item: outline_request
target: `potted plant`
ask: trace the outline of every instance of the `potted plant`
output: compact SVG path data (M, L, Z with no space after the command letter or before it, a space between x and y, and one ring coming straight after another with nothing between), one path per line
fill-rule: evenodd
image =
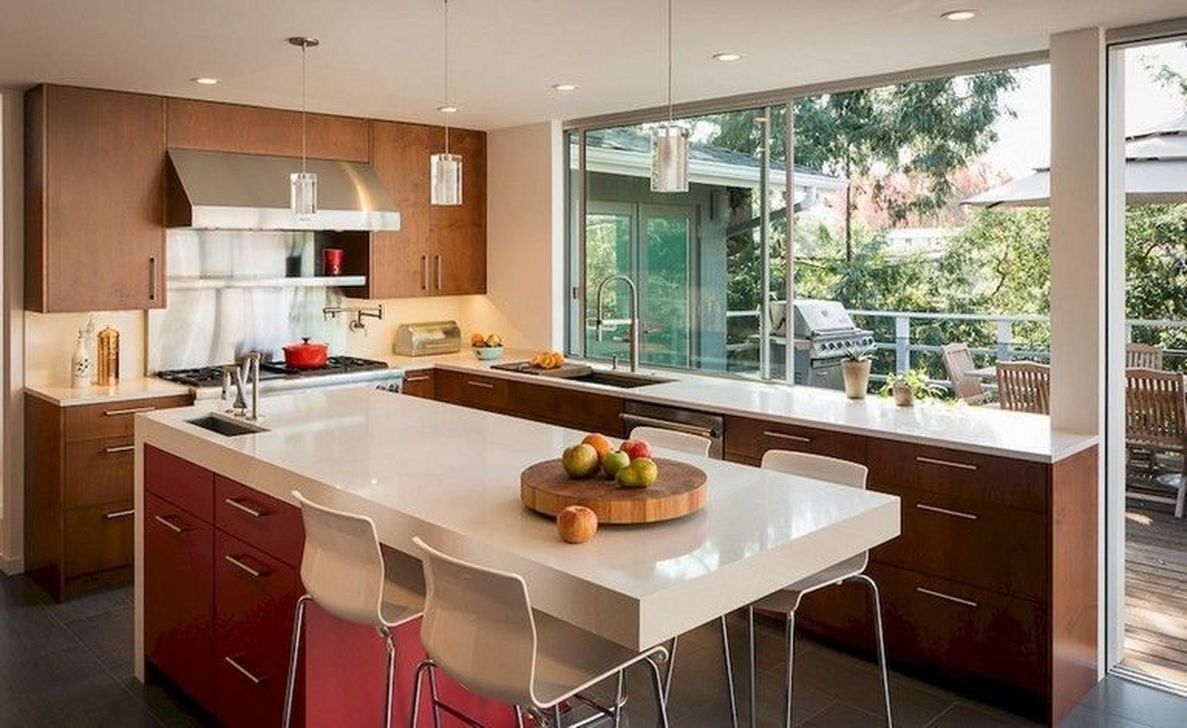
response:
M904 373L889 374L880 392L883 396L893 395L896 405L901 406L913 406L915 400L938 396L942 393L943 389L940 385L930 380L925 373L918 370L910 370Z
M844 387L847 397L851 399L864 399L868 391L871 367L870 355L874 347L852 347L847 349L841 364Z

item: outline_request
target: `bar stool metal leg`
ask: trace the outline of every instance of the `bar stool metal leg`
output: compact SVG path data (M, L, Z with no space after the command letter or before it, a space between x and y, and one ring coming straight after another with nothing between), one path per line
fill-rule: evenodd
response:
M290 656L286 687L282 724L283 728L287 728L291 725L292 707L294 697L296 676L305 609L307 605L313 598L307 594L299 598L296 604L293 629L290 650Z
M849 578L849 580L862 582L869 588L871 599L871 604L874 614L877 649L884 696L886 725L892 727L891 699L888 678L888 666L885 647L881 607L879 590L875 581L866 574L859 574Z
M432 705L434 728L440 728L441 724L441 701L436 672L436 667L431 667L428 671L428 677L430 688L430 693L432 700Z
M795 612L789 612L786 617L786 640L787 656L786 660L787 674L787 681L785 691L784 722L785 728L791 728L792 724L793 669L794 661L794 646Z
M621 724L621 711L624 704L625 678L626 670L619 670L616 683L615 702L613 720L613 728L620 728Z
M431 669L433 665L431 659L425 659L418 664L414 674L413 684L412 703L410 713L410 720L409 724L410 728L417 728L423 676L424 672Z
M668 650L668 663L665 677L664 688L664 700L667 701L670 691L673 674L676 662L676 653L680 636L675 636L672 640L671 646Z
M756 695L756 664L755 641L754 612L753 607L747 607L748 645L748 657L749 679L748 685L749 695L749 728L755 728L757 724L756 713L757 706Z
M396 650L393 637L389 628L383 627L381 631L385 639L386 659L386 676L383 725L390 728L394 696L394 686L396 655Z
M658 726L661 728L669 728L669 724L667 712L667 697L663 687L663 681L660 674L660 670L653 658L648 658L644 661L651 667L653 685L656 701L656 706L658 717Z
M731 718L731 728L738 728L738 721L737 706L728 630L727 618L724 614L720 619L720 623L722 634L722 642Z

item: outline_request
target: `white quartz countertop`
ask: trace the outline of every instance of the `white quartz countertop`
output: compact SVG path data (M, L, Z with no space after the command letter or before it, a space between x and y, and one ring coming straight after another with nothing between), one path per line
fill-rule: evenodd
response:
M59 385L27 384L24 389L34 396L62 407L115 402L169 396L191 394L193 390L187 386L165 381L154 377L140 377L120 380L118 384L111 386L90 386L77 388Z
M389 357L390 365L408 370L438 368L474 372L549 385L615 394L627 399L728 414L993 455L1049 463L1061 460L1096 444L1097 436L1051 430L1049 416L935 401L920 403L913 407L897 407L891 399L872 395L863 400L849 400L843 392L826 389L665 371L645 372L670 382L629 389L491 369L496 362L479 362L468 349L457 354L428 357ZM530 358L532 352L508 350L501 361L512 362Z
M266 432L226 438L185 422L207 413L204 405L139 415L136 420L137 448L150 444L289 502L293 488L330 506L371 516L384 543L415 557L414 535L462 557L523 574L537 609L634 648L651 646L898 535L900 526L899 499L893 496L834 485L737 464L672 453L660 454L694 463L708 474L708 502L699 513L667 523L623 527L603 526L591 542L577 546L562 543L551 520L527 511L520 502L519 474L530 464L558 456L563 448L578 441L583 433L467 408L364 388L310 391L268 398L264 409Z

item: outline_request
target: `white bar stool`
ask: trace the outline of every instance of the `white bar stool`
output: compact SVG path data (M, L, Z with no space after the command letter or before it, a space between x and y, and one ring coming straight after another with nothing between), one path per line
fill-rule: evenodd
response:
M708 458L712 443L710 439L695 434L648 426L639 426L632 429L629 435L630 439L646 441L654 447ZM728 635L727 618L723 615L720 619L722 643L728 688L732 728L737 728L738 724L736 700ZM676 654L679 638L675 637L669 646L670 657L665 679L665 694L669 693L676 662Z
M287 728L290 724L305 609L310 600L335 617L351 623L374 627L386 640L387 664L383 726L391 726L396 651L391 629L418 618L423 610L423 599L417 591L417 585L398 584L388 579L385 564L373 521L369 518L324 507L306 499L296 490L291 495L301 508L305 537L300 574L307 593L297 601L284 705L283 726Z
M560 704L575 698L593 706L620 726L625 670L642 662L650 667L660 726L668 728L664 690L657 661L667 659L667 652L661 645L638 653L532 609L526 584L520 575L483 567L449 556L414 538L413 542L421 551L427 592L420 639L429 657L417 667L410 724L416 728L423 672L431 678L438 668L475 694L515 706L518 725L524 728L523 710L531 711L544 725L560 726ZM616 675L618 680L615 708L605 708L582 697L580 693ZM436 719L438 708L474 726L474 721L443 702L434 694L431 701Z
M874 615L878 656L885 702L885 715L887 727L892 725L888 672L884 642L879 592L876 583L864 572L868 562L867 551L820 571L752 604L747 608L750 681L749 685L750 727L754 728L756 723L754 609L759 608L784 613L786 617L787 665L787 683L785 692L784 725L788 728L792 725L792 698L795 612L805 594L849 581L858 581L866 585L870 592ZM762 462L763 468L865 490L868 470L864 465L830 457L790 451L770 450L765 453Z

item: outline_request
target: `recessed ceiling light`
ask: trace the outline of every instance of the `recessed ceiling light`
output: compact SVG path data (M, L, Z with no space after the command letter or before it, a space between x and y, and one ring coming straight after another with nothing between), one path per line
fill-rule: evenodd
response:
M564 92L569 92L574 91L579 87L575 84L569 83L558 83L552 85L551 88L557 91Z
M458 107L452 106L439 106L436 111L443 113L455 113L458 111Z
M959 9L946 12L941 15L941 18L945 20L957 22L971 20L977 16L977 11L972 9Z
M741 59L742 55L738 53L726 52L713 53L712 58L718 61L725 62L733 62Z
M191 79L192 82L201 85L216 85L221 81L218 79L213 77L199 76Z

